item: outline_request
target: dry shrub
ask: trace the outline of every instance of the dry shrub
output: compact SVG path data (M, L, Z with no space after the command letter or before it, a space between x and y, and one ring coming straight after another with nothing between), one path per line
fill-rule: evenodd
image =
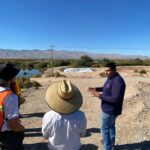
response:
M66 77L66 76L59 73L60 72L55 72L54 75L54 77L58 78L59 77Z
M100 77L105 78L106 76L105 72L100 72L99 75Z
M20 87L23 88L28 88L35 87L35 89L37 89L42 85L36 81L31 81L30 78L24 77L20 77L18 78L17 78L19 82Z
M141 74L147 74L146 70L143 69L138 72Z

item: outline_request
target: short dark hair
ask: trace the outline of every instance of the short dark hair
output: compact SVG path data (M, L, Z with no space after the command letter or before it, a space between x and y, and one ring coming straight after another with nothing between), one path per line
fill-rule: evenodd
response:
M112 69L112 70L116 69L116 64L114 62L110 62L106 64L105 67L108 67Z

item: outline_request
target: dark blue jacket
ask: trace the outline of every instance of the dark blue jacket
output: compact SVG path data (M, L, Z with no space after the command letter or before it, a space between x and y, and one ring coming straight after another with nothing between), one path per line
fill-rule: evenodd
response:
M100 89L102 92L102 94L100 94L101 103L102 111L108 114L113 115L120 115L122 111L123 99L124 99L125 89L126 86L124 81L122 77L116 72L112 77L107 79L102 89L101 87Z

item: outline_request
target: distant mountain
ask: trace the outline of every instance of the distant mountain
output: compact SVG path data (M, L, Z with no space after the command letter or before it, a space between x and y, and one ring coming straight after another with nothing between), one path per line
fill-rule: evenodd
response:
M91 53L76 51L58 50L54 50L52 51L53 55L53 58L56 59L77 59L84 55L87 55L94 59L101 59L105 58L112 59L133 59L137 58L144 59L149 59L150 57L146 56L136 55L128 55L110 54L104 54L98 53L100 54ZM14 50L4 49L0 49L0 58L14 58L19 59L17 58L28 59L50 59L52 58L51 51L49 50Z

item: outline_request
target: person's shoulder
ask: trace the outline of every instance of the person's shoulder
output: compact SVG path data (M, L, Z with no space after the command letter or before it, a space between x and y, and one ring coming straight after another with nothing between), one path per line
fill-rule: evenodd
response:
M14 93L10 93L9 96L8 94L6 98L10 100L10 101L13 100L17 99L18 101L18 96Z
M122 76L117 72L115 78L116 79L120 80L124 80Z
M116 81L114 82L125 84L125 81L122 76L118 73L117 74L114 79Z
M18 96L16 94L12 93L11 93L5 97L4 104L7 103L11 103L15 104L15 102L18 103Z
M54 115L58 114L54 111L52 110L49 111L44 114L44 116L52 115L56 114Z
M83 118L81 117L85 116L85 113L83 111L79 110L78 110L72 114L75 116L77 116Z
M80 123L86 122L87 118L86 120L86 116L84 112L80 110L76 111L76 117L75 118L80 121Z
M84 112L80 110L77 110L76 113L80 114L84 114Z
M60 116L60 114L52 110L49 111L44 114L44 118L54 119L58 119Z

